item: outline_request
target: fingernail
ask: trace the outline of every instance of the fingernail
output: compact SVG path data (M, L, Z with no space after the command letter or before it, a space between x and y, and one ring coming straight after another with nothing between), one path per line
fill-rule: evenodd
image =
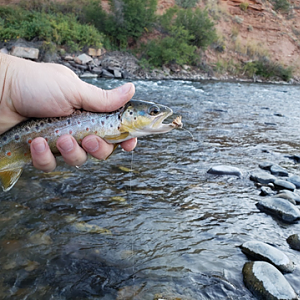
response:
M84 142L84 147L87 152L92 153L97 151L98 149L99 151L100 146L98 141L97 138L91 137L87 137Z
M61 137L59 141L58 148L64 152L69 152L73 150L74 148L74 144L73 139L68 136L64 136L66 137Z
M130 93L128 92L131 90L132 86L130 83L127 83L123 85L124 86L119 87L120 92L124 94Z
M43 141L39 141L33 142L32 146L35 152L40 153L44 152L46 149L46 142L42 140Z

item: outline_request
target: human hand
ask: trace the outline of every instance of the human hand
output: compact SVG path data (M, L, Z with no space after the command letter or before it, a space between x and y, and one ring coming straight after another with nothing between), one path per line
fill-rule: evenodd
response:
M106 91L89 84L79 79L76 74L64 66L56 64L52 64L36 63L0 53L0 135L14 126L30 117L57 117L70 115L74 110L79 109L95 112L110 112L115 110L122 106L131 99L134 94L135 89L133 84L129 83L113 90ZM82 149L71 135L63 135L57 141L57 147L66 162L71 165L76 166L80 166L86 161L88 152L97 159L104 159L112 153L114 146L106 142L99 137L94 135L89 135L82 140ZM48 172L56 168L56 161L45 139L40 137L33 140L31 144L31 152L33 164L36 168ZM136 139L132 139L121 143L122 148L127 151L133 150L136 145Z

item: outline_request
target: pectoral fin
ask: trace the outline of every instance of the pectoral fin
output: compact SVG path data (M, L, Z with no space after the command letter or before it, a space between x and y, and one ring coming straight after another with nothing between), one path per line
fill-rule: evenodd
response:
M6 192L10 190L18 180L21 175L23 169L22 168L20 169L15 169L3 171L0 171L0 182L4 192Z
M109 156L104 159L106 160L112 155L115 150L119 145L120 144L114 144L114 146L113 150Z

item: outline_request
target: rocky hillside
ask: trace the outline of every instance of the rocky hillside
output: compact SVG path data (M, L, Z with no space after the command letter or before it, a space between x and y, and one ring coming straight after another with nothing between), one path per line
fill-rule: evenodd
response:
M258 0L221 0L217 1L212 0L200 1L199 7L206 6L210 15L214 18L219 36L219 44L207 50L205 54L205 58L208 64L212 65L217 63L221 64L227 62L227 69L229 61L233 64L237 61L244 62L254 59L260 56L267 56L274 61L286 66L292 66L296 77L300 76L300 0L291 1L291 9L286 13L281 13L275 12L273 5L268 1ZM158 13L161 13L175 4L175 0L159 0ZM216 51L217 46L221 47L222 51Z
M202 56L202 60L212 70L221 74L234 73L236 69L237 64L242 65L247 62L263 57L268 57L273 61L286 67L292 66L295 79L300 79L300 0L291 0L289 9L286 13L275 12L272 1L260 0L201 0L197 5L202 8L206 7L211 17L215 22L218 34L218 41L208 48ZM161 15L169 8L176 4L176 0L158 0L157 13ZM20 0L0 0L0 5L16 3ZM107 10L109 8L107 0L102 0L102 7ZM145 40L156 36L152 33L149 33L144 36Z

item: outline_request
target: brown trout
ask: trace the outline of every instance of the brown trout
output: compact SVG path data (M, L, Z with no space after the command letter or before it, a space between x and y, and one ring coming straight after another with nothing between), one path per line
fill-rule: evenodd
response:
M161 123L174 112L169 107L153 103L140 100L131 100L127 104L116 111L109 113L95 113L83 111L75 111L72 115L65 117L35 119L31 119L18 125L0 136L0 183L4 191L8 191L12 188L19 178L25 165L31 162L30 145L31 141L37 137L41 137L45 138L49 145L51 150L55 155L60 155L55 143L59 136L66 134L71 134L80 145L83 138L90 134L95 134L110 143L116 144L134 137L139 137L154 134L164 133L176 128L182 128L181 117L177 117L172 123L166 124Z

